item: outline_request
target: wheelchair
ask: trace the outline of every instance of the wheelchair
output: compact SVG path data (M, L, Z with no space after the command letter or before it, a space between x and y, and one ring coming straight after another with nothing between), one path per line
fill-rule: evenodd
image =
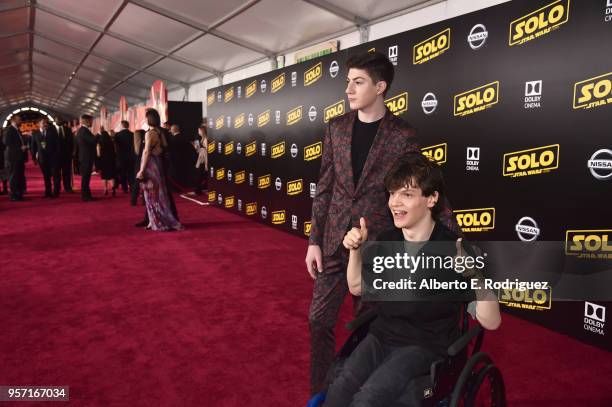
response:
M412 379L407 383L403 394L388 407L470 407L483 406L506 407L505 385L500 370L486 353L480 351L484 336L484 330L478 323L470 328L469 323L470 316L468 303L461 308L460 336L447 350L447 356L432 363L429 374ZM376 318L376 309L370 309L346 325L352 333L337 355L334 364L328 373L326 383L330 383L342 368L343 363L357 346L367 335L370 323ZM325 390L309 399L307 407L321 407L325 400ZM473 345L470 352L469 344Z

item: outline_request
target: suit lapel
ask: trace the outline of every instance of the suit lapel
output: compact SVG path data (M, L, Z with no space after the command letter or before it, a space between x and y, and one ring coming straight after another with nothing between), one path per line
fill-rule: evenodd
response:
M381 148L384 144L384 139L389 132L392 122L393 114L387 109L382 121L379 126L377 133L373 141L357 185L354 191L359 191L363 186L364 180L365 180L375 161L379 159L380 152ZM352 172L352 165L351 167L351 174Z

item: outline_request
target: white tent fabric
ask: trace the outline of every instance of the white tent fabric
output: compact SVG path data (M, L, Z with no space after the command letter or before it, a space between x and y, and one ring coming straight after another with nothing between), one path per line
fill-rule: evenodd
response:
M419 5L434 4L435 0L226 0L1 0L0 5L0 110L19 104L30 103L74 114L96 113L103 104L111 108L117 105L120 96L126 96L129 105L146 99L154 79L163 79L169 89L185 87L255 63L264 61L311 43L391 16Z

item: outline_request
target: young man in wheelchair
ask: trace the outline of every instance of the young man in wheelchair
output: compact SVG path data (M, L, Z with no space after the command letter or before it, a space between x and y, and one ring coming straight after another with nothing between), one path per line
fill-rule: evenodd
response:
M434 361L445 357L447 348L459 335L459 317L462 305L462 301L381 301L376 304L376 317L370 325L367 335L357 346L346 360L340 372L328 388L324 407L388 407L401 395L412 378L428 374L430 366ZM385 178L385 187L389 193L388 206L392 213L395 228L380 234L376 240L383 242L400 241L412 257L430 242L449 242L454 256L462 256L463 246L460 238L436 220L441 204L444 200L444 185L442 173L438 166L420 153L411 153L399 160L391 169ZM347 280L350 292L357 296L362 295L362 245L368 238L366 219L360 218L360 228L352 228L344 237L343 244L350 252L347 274ZM469 296L476 299L476 319L486 329L497 329L501 322L499 306L493 293L483 290L469 291Z

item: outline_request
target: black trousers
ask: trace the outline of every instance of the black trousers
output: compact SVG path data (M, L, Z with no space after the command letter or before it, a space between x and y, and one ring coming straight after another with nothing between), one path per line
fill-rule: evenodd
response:
M8 174L9 185L12 199L22 199L25 192L25 163L22 159L21 161L13 162L7 161L5 164Z
M118 183L120 184L123 191L127 193L128 189L134 189L135 176L134 169L134 161L128 161L120 160L118 164L118 174L117 172Z
M72 161L69 157L65 159L60 159L57 167L58 173L63 183L64 192L68 192L72 190Z
M43 162L39 162L39 166L44 179L45 191L45 196L51 196L52 194L59 195L61 187L60 182L60 175L58 165L55 163Z
M329 387L324 407L384 407L401 405L396 403L398 398L402 397L411 380L423 375L427 375L431 365L439 357L434 353L422 347L416 346L392 346L382 342L372 334L368 334L347 359L340 373ZM420 405L411 403L402 405Z
M93 163L85 164L81 163L80 167L81 181L81 194L82 198L90 198L91 196L90 184L91 176L93 168Z

